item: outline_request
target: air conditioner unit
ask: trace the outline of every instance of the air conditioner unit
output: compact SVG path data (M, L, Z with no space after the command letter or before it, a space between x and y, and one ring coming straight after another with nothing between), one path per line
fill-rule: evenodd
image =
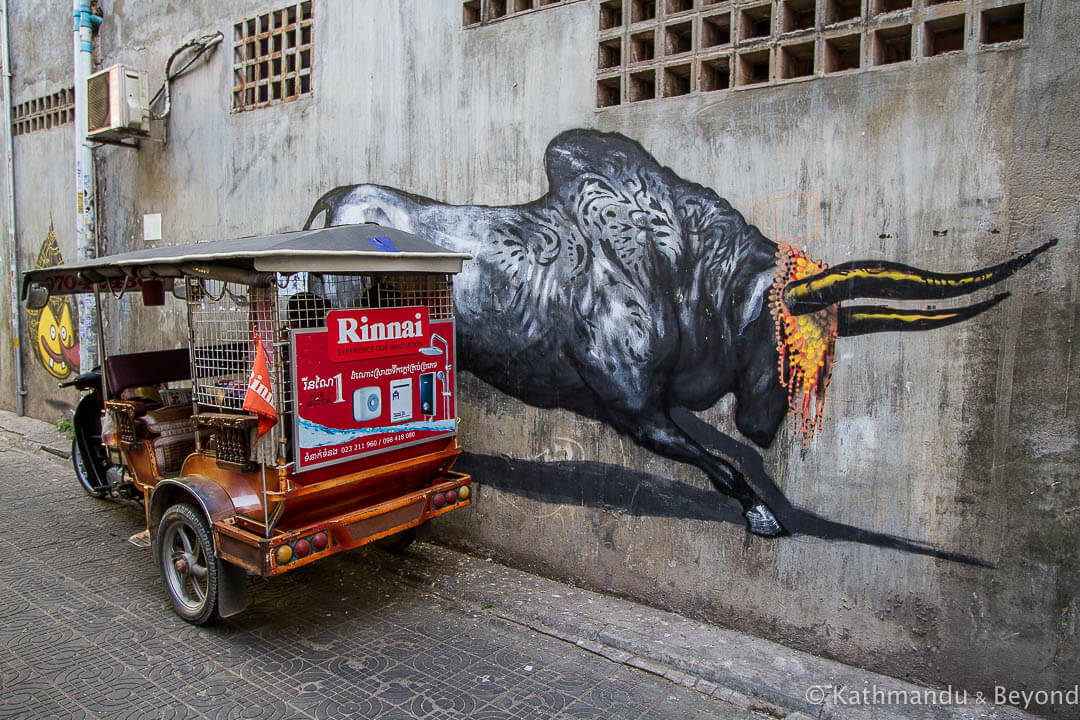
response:
M86 90L88 127L87 138L101 141L120 140L134 136L147 136L150 131L150 119L147 72L120 65L115 65L88 77Z

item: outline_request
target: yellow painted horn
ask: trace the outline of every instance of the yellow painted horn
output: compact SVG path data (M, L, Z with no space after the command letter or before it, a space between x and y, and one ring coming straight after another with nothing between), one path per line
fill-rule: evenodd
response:
M866 261L857 261L841 264L816 275L789 283L782 292L783 301L791 313L797 315L813 312L845 300L861 297L919 300L945 299L967 294L1001 281L1028 264L1037 256L1058 243L1055 238L1036 248L997 265L968 273L936 273L897 263Z

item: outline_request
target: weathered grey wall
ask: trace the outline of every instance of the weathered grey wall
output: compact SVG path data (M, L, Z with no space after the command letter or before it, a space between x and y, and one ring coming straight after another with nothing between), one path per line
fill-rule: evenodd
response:
M52 226L60 253L65 260L75 260L74 134L71 123L19 136L14 141L14 159L16 174L16 223L19 270L32 268ZM12 78L12 103L16 105L32 99L48 95L73 85L71 9L60 3L29 0L9 3L8 25ZM57 378L47 373L35 348L36 341L27 314L22 311L23 334L19 347L23 359L25 384L28 391L26 410L30 414L53 422L65 416L76 400L78 395L58 393L56 389ZM3 308L4 316L0 337L4 350L0 374L4 385L0 395L0 406L10 410L15 408L15 383L10 306L10 286L5 272ZM7 171L3 175L3 248L6 268L9 225ZM4 107L4 118L10 117L9 109Z
M774 241L798 244L829 264L875 257L945 271L973 270L1057 236L1062 244L1005 283L1013 297L974 320L937 331L840 338L823 430L807 449L785 426L765 455L765 467L791 503L826 519L981 560L989 567L808 533L775 540L760 540L692 504L725 504L699 472L646 452L597 421L523 405L465 374L460 381L465 442L487 472L514 472L515 462L552 461L550 494L513 492L479 475L478 503L437 526L438 536L516 565L635 598L893 674L962 687L1058 688L1075 681L1078 571L1078 376L1072 345L1077 318L1080 138L1077 28L1080 5L1070 0L1032 0L1024 48L957 55L775 87L641 103L597 111L594 107L596 3L583 1L464 31L459 2L316 0L314 97L253 112L230 113L231 21L272 8L255 2L105 3L98 56L101 66L123 62L148 69L155 88L171 50L192 37L221 29L227 39L214 58L175 83L167 145L98 149L102 243L109 253L140 246L143 214L162 213L165 244L296 228L323 192L346 183L379 183L453 203L507 205L526 202L546 192L543 149L561 130L584 127L624 133L682 177L714 189ZM71 216L71 127L16 138L19 244L24 264L33 261L52 216L65 258L75 256ZM70 83L70 18L57 3L12 2L16 103ZM160 321L128 310L110 316L110 339L150 343ZM668 479L697 490L665 511L636 512L634 494L673 491ZM50 383L29 361L31 413L55 420ZM700 416L734 435L728 401Z

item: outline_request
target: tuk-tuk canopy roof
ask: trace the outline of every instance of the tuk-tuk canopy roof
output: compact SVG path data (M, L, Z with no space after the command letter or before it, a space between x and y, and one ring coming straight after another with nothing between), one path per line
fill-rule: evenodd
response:
M407 272L458 273L469 254L448 251L412 234L392 228L369 223L332 227L177 246L152 248L98 258L90 261L24 271L23 298L32 282L48 286L50 295L57 295L93 291L95 285L128 278L140 279L202 277L238 282L254 282L260 273L283 272L372 273Z

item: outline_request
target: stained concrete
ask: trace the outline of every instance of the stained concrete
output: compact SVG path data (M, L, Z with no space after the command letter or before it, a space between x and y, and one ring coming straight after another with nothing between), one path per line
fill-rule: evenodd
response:
M102 250L116 253L142 244L142 215L161 212L165 244L296 228L323 191L349 182L377 182L446 201L505 205L529 201L546 191L542 150L559 131L578 126L623 132L683 177L714 189L774 241L796 243L830 264L875 257L949 272L974 269L1058 236L1060 246L1004 284L1013 295L995 310L961 325L926 333L876 335L840 340L823 430L808 448L785 427L764 456L765 467L792 505L821 519L924 545L938 556L808 532L774 542L752 539L725 518L730 509L697 472L645 452L599 423L564 412L526 407L465 375L461 380L464 441L480 457L590 464L552 467L548 499L494 478L473 512L439 524L438 537L512 564L922 683L984 689L1005 681L1024 689L1059 689L1077 676L1077 570L1078 362L1072 349L1077 319L1080 137L1076 36L1080 6L1068 0L1029 0L1027 40L1018 47L957 54L784 85L595 109L595 2L576 2L463 31L459 3L316 1L314 95L298 102L251 112L230 113L230 22L268 8L236 0L174 4L104 2L97 64L125 62L148 69L155 89L170 51L191 37L221 29L227 40L214 58L175 83L167 144L98 149ZM22 263L32 263L52 217L65 258L74 256L70 126L16 138L18 243ZM69 82L70 18L38 1L10 6L15 103L55 90ZM634 514L634 500L586 503L574 490L596 476L700 500L698 512ZM107 319L110 341L136 348L184 337L177 314L143 313L126 300ZM30 414L53 421L74 401L27 358ZM729 401L701 415L722 431L734 433ZM10 363L4 361L0 405L12 407Z

